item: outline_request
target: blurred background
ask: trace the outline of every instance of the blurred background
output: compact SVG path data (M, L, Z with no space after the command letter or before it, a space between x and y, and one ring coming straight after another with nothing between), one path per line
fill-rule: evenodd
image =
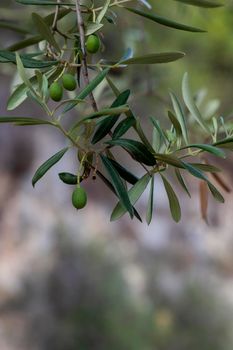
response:
M60 181L57 174L63 171L76 172L75 155L67 154L60 163L50 170L34 190L31 185L31 178L40 164L65 145L63 136L45 126L21 128L1 124L0 131L0 350L108 350L197 350L229 350L233 348L233 240L232 215L233 209L232 192L224 193L226 201L222 206L209 198L208 224L201 219L198 182L186 177L193 197L188 200L179 187L175 188L181 200L182 220L178 225L172 222L165 192L159 180L155 181L155 211L153 220L150 226L131 220L126 216L116 222L109 223L111 209L115 204L115 199L98 179L94 183L90 178L84 185L88 193L88 204L85 210L77 212L72 206L70 198L73 189ZM136 114L142 118L149 137L151 132L147 117L153 114L163 122L171 88L181 97L181 82L184 72L188 71L194 93L199 90L205 99L202 108L212 114L218 108L217 115L230 116L233 109L232 95L233 79L233 7L230 1L222 8L215 10L205 10L183 5L170 0L152 0L153 9L159 14L180 22L209 30L204 34L192 34L165 28L127 12L117 11L118 28L109 23L101 34L106 58L120 57L127 47L132 47L136 54L177 50L186 52L186 57L174 63L147 67L135 66L123 72L112 72L112 79L120 89L131 87L133 96L130 101ZM6 104L9 93L16 81L14 66L0 64L0 115L6 115ZM11 19L17 23L19 18L30 26L29 8L9 1L0 1L0 20ZM223 179L231 189L233 183L232 158L223 163L214 159L215 164L223 169ZM41 111L33 102L27 101L12 114L41 116ZM7 29L1 28L1 50L23 37ZM107 105L114 97L108 95L104 84L94 92L98 103ZM136 207L145 214L147 203L144 195ZM132 165L132 169L139 177L142 173Z

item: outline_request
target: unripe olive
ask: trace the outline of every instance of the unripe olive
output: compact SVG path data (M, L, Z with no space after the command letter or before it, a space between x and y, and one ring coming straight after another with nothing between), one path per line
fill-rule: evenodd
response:
M75 77L71 74L70 74L67 73L62 76L62 80L63 86L66 90L71 91L75 90L77 85Z
M100 47L100 40L98 36L93 34L89 36L88 37L86 41L86 48L87 52L91 53L92 54L96 53L96 51L97 53Z
M87 202L87 195L85 191L82 187L76 187L72 194L72 202L73 206L77 209L81 209L85 207Z
M50 85L49 92L51 99L57 102L58 102L62 99L63 93L63 89L61 85L57 82L54 82Z

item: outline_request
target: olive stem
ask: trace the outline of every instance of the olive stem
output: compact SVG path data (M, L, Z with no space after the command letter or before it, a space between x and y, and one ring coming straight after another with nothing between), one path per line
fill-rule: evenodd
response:
M87 64L87 56L85 46L85 33L84 24L82 16L81 9L80 0L76 0L76 11L78 27L80 36L80 40L82 55L82 71L85 85L87 86L90 83L89 78ZM93 110L96 112L98 110L97 105L92 92L89 94Z
M57 21L58 17L59 9L60 0L57 0L57 4L56 6L54 18L52 26L52 30L55 31L57 28Z

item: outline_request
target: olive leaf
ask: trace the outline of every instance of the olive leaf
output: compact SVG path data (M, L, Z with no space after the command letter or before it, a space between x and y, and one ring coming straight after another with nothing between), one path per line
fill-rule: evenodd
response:
M43 163L36 171L33 177L32 182L33 187L35 186L36 182L42 178L48 170L58 162L64 155L67 151L68 151L69 147L65 147L67 148L64 148L55 154Z
M173 218L176 222L180 221L181 217L181 211L179 201L171 185L164 175L163 176L160 172L160 175L163 181L164 187L166 191L169 202L170 211Z
M152 219L153 213L154 196L154 177L152 177L151 180L150 191L148 200L146 216L146 220L148 225L150 224Z
M156 159L154 155L148 150L144 144L138 141L133 140L129 139L119 139L115 140L115 139L110 141L104 142L112 146L120 146L127 150L132 157L132 158L141 163L143 163L146 165L152 166L156 165Z
M106 156L101 155L101 159L108 173L112 180L113 185L116 191L121 203L124 207L129 213L131 218L133 218L134 214L132 205L131 205L127 190L124 185L118 173L115 168Z
M148 13L134 8L124 7L123 8L131 12L146 18L151 20L157 23L162 25L180 30L192 32L205 32L205 30L204 30L186 25L172 21L172 20L159 16L153 13Z
M138 180L135 184L128 192L129 198L132 205L134 205L138 200L141 196L142 194L145 190L149 182L151 177L149 174L145 174L142 178ZM127 211L122 205L119 201L113 210L110 221L114 221L118 219L124 215Z
M93 136L91 143L94 144L101 140L104 137L108 134L117 121L120 116L121 113L112 118L113 119L108 118L104 119L98 126L98 127ZM125 90L117 96L117 97L112 104L111 107L117 107L122 105L126 103L128 99L130 94L130 90Z

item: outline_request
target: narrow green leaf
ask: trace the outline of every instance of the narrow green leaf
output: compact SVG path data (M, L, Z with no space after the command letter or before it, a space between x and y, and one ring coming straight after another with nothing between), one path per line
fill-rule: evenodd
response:
M202 180L206 181L210 191L215 199L220 202L223 203L224 201L224 199L222 195L221 194L209 180L206 175L205 175L198 169L194 167L189 163L187 163L183 162L185 168L194 176Z
M134 185L139 179L133 174L130 172L125 168L113 159L108 158L108 159L111 163L122 178L128 182Z
M153 154L154 152L154 150L152 146L150 141L148 139L141 126L141 125L139 117L135 117L131 110L125 114L127 115L125 116L130 117L134 117L136 121L137 122L133 125L134 129L140 138L142 142L149 151Z
M213 165L200 163L188 163L191 165L194 167L195 167L200 170L206 172L214 173L218 172L222 172L220 171L222 170Z
M55 154L46 161L38 168L33 177L32 182L33 187L34 187L37 181L42 178L49 169L53 166L62 158L69 148L70 147L66 147Z
M45 124L49 125L53 125L53 123L49 121L40 119L33 118L27 117L9 116L1 116L0 119L0 123L11 123L19 126L28 125L28 126L31 125L31 126L36 125L41 125Z
M154 126L153 125L152 136L152 146L155 152L159 152L161 147L161 136L156 127Z
M96 32L101 28L103 27L103 24L99 23L89 22L86 23L85 35L88 36Z
M27 68L32 68L39 69L48 67L53 66L58 64L58 61L50 60L52 61L39 60L33 59L26 55L20 55L20 57L24 67ZM16 64L16 54L12 52L4 50L0 50L0 62L4 63L11 62L15 64Z
M183 166L183 162L177 157L173 155L169 154L157 153L155 153L155 156L157 160L173 166L181 169L185 166Z
M180 30L192 32L205 32L205 30L200 29L189 26L179 23L175 22L163 17L156 15L157 14L143 12L143 11L132 8L126 7L122 7L129 11L146 18L151 20L157 23L162 25Z
M146 219L148 226L151 222L153 214L154 198L154 177L151 178L151 183L149 196L148 200L146 216Z
M175 220L173 221L179 222L181 218L181 211L179 201L171 185L165 177L165 176L160 173L161 178L162 178L165 189L168 197L170 210L172 217Z
M102 9L99 13L96 19L97 24L98 23L102 23L101 22L105 15L107 11L110 4L111 0L106 0L104 5Z
M43 40L43 37L40 35L35 35L28 38L18 41L15 43L7 47L7 50L10 51L17 51L28 47L39 43L39 42Z
M191 195L189 191L182 175L181 174L180 170L177 168L175 168L175 172L177 179L181 186L191 199Z
M189 84L188 75L189 74L185 73L183 78L182 85L182 92L184 101L188 109L195 119L204 130L208 133L210 133L210 130L208 126L205 122L198 108L195 103L192 95L190 89Z
M207 152L210 153L214 154L216 156L223 158L225 158L225 153L219 148L218 148L215 146L207 144L190 144L184 147L180 148L180 150L190 148L197 148Z
M134 205L140 197L145 190L151 178L149 174L145 174L135 185L131 187L131 188L128 192L129 198L132 205ZM113 211L111 215L111 221L114 221L118 219L123 216L126 212L126 210L122 205L120 202L118 202Z
M163 130L160 126L160 125L159 121L154 118L155 117L150 117L150 120L156 129L160 136L161 140L161 142L162 140L164 144L167 144L168 140L166 135Z
M198 7L209 8L215 8L223 6L223 4L218 2L207 0L174 0L185 4L196 6Z
M36 13L32 13L32 19L37 29L37 30L48 43L52 46L59 52L60 52L60 48L56 41L50 28L41 16Z
M104 119L99 125L93 136L91 143L94 144L101 140L104 137L110 132L112 128L115 124L120 116L121 113L112 118ZM130 94L130 90L125 90L117 96L117 97L112 104L111 107L117 107L122 105L126 103L128 99Z
M117 197L118 198L117 192L116 191L114 187L110 181L99 171L97 169L97 174L98 176L105 184ZM135 208L133 207L134 215L141 223L142 221L142 220L139 214ZM126 209L125 212L127 212Z
M182 131L181 126L178 120L174 114L170 111L168 111L168 116L175 130L176 134L176 135L178 138L182 136Z
M86 117L80 120L72 127L71 132L72 132L81 125L85 122L98 118L105 116L108 116L103 120L106 121L106 118L111 120L114 119L118 119L119 115L128 111L129 109L130 108L126 105L124 105L122 106L109 108L103 109L97 112L93 113Z
M17 69L20 77L28 88L29 90L33 92L34 95L35 91L33 87L26 74L26 72L20 57L18 53L16 53L16 59Z
M123 136L136 122L134 117L129 117L124 119L118 124L113 133L112 137L113 139L117 139Z
M113 185L116 191L121 203L124 207L129 213L131 218L133 218L134 214L132 205L131 205L127 190L124 185L118 173L115 169L112 164L108 159L108 158L102 155L101 154L101 159L111 179L112 179Z
M134 64L159 64L172 62L182 58L185 56L185 53L181 52L166 52L162 53L150 54L137 57L134 57L121 61L120 64L125 64L129 65Z
M81 120L90 120L105 116L107 116L117 118L117 116L128 111L129 110L129 106L125 104L117 107L113 107L107 108L100 110L97 112L91 114L83 119Z
M133 159L134 159L138 162L143 163L150 166L154 166L156 164L156 160L153 154L148 150L144 144L138 141L127 139L119 139L115 140L107 141L106 144L108 144L112 146L120 146L127 150L129 152Z
M188 136L187 125L183 110L180 102L176 95L172 92L170 92L170 95L175 113L181 127L182 133L182 134L184 138L185 143L188 144Z

